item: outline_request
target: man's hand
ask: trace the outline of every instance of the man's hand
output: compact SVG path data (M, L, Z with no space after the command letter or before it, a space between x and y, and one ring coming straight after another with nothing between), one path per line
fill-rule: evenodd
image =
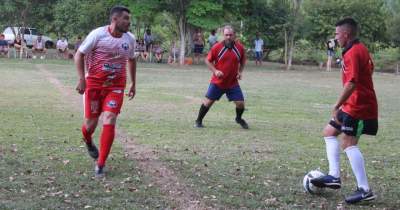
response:
M134 97L136 93L136 89L134 84L132 84L127 95L129 98L129 100L132 100Z
M222 78L224 75L222 71L216 70L215 69L214 74L215 76L219 78Z
M242 73L240 72L238 72L237 77L238 80L241 80L242 78Z
M86 87L86 83L85 79L80 79L76 88L77 92L82 95L85 91Z
M337 118L338 113L339 109L339 107L335 106L332 111L332 117L336 123L340 124L340 123Z

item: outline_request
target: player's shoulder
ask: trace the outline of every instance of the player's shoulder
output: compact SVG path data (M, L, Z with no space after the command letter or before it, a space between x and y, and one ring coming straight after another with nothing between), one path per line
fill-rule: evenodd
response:
M134 34L130 32L128 32L124 33L125 40L126 39L130 42L136 42L136 38Z
M89 34L89 35L93 35L97 37L102 37L107 36L107 26L102 26L100 27L99 27L95 29L92 30Z

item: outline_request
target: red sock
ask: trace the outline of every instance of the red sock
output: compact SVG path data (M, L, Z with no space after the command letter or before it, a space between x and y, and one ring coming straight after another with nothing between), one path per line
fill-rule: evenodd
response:
M115 133L115 125L109 124L105 125L103 125L103 127L100 139L100 150L99 154L98 163L97 161L98 166L104 166L109 153L111 149L112 144L114 139Z
M82 132L83 138L86 144L91 144L92 142L92 136L93 132L91 132L89 133L85 125L83 123L82 128Z

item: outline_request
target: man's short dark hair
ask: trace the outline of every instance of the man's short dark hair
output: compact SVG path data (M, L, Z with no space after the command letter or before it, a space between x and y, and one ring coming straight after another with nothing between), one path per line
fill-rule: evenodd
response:
M355 37L356 35L357 37L358 28L358 24L354 19L350 17L347 17L343 19L338 21L335 26L337 27L344 26L350 30L349 32L351 36Z
M110 14L110 20L113 16L114 15L120 15L124 12L126 12L130 14L130 10L126 7L122 6L117 5L119 6L115 6L111 9Z

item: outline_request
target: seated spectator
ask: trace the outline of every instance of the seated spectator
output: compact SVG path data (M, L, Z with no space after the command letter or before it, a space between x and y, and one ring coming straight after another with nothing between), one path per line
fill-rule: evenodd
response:
M63 57L64 59L68 59L68 43L65 37L62 37L62 39L58 40L56 44L56 48L58 52L59 57Z
M38 54L41 54L40 59L45 59L46 52L47 50L45 46L45 44L42 38L42 34L39 34L38 39L34 41L32 51L33 55L33 59L36 59Z
M9 50L8 43L5 39L4 41L5 37L4 34L0 34L0 56L6 56L10 55L8 53Z
M74 46L74 52L75 54L82 43L82 37L80 36L78 36Z
M137 45L136 46L136 52L138 52L140 56L137 57L140 58L144 61L147 61L149 56L148 57L148 52L146 52L145 47L144 41L142 40L143 39L139 40Z
M170 52L168 59L168 63L171 64L176 63L177 60L179 56L179 50L176 46L175 41L172 41L171 45Z
M155 43L157 44L154 44L153 49L153 53L155 56L155 60L157 63L161 63L162 62L163 50L159 43Z
M17 35L15 40L14 41L14 45L15 55L16 59L18 56L21 60L23 58L23 54L25 53L25 57L26 57L27 51L26 46L24 42L21 38L20 35Z

